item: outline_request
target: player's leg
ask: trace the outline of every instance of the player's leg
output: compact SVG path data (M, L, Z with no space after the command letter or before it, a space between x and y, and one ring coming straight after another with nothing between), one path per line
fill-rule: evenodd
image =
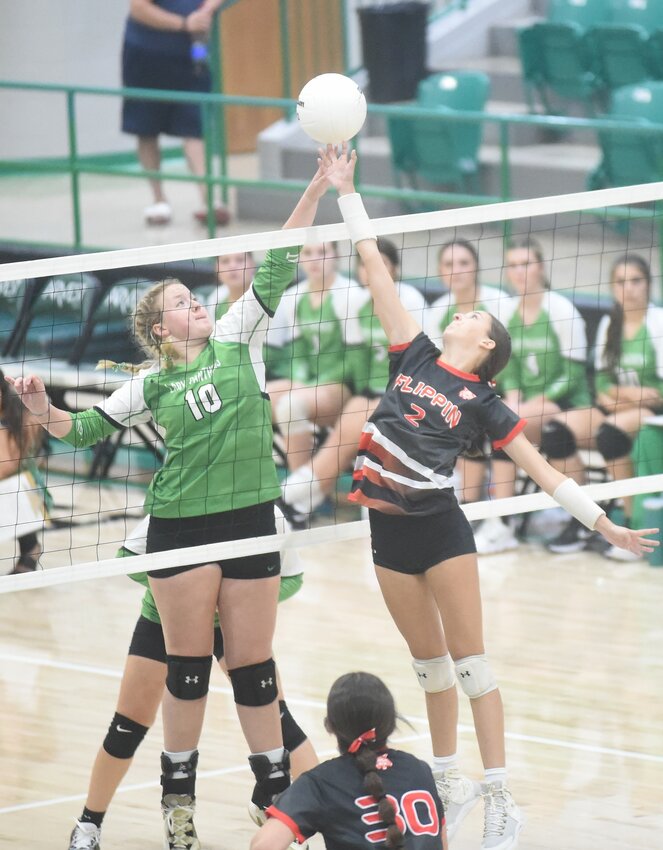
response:
M237 578L238 572L225 565L218 601L219 616L224 637L225 656L234 695L238 717L250 751L249 762L257 780L251 800L254 806L263 809L269 805L274 795L285 789L290 783L288 753L284 750L279 711L276 672L271 648L276 619L276 610L280 581L279 577L251 577L250 569L246 578Z
M482 789L485 804L483 850L498 846L505 849L515 847L523 818L507 787L507 779L504 736L504 716L501 696L484 647L482 613L477 556L470 552L440 563L427 571L426 578L441 617L447 642L460 686L470 699L476 733L485 773ZM455 787L452 781L450 792Z
M163 699L164 750L161 759L162 810L167 847L175 847L183 835L193 850L199 850L200 846L193 825L198 746L206 705L212 659L214 619L221 574L218 564L206 565L160 578L150 575L150 585L163 625L167 658L166 690Z

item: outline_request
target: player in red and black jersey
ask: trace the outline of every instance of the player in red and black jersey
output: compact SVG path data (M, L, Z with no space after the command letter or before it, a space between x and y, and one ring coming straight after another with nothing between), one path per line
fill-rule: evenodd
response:
M336 736L340 756L324 763L303 774L267 811L270 818L253 839L250 850L285 850L296 838L301 844L317 832L323 836L327 850L363 850L376 844L395 850L447 850L443 808L430 767L411 754L388 747L388 739L395 729L397 715L392 695L380 679L368 673L355 672L343 675L333 684L328 697L325 725L328 731Z
M600 532L609 542L636 553L651 551L656 543L645 538L656 530L634 531L614 525L574 482L550 466L522 433L524 422L496 396L491 383L510 358L510 337L500 321L486 312L457 313L443 334L443 357L402 305L377 247L374 231L353 184L356 155L344 145L340 153L329 146L323 157L327 180L338 190L340 210L365 267L375 309L390 343L391 370L387 390L363 431L351 500L369 507L373 557L379 584L389 611L408 644L419 683L424 687L434 755L433 772L446 813L449 840L480 795L486 805L482 850L514 850L523 819L506 786L504 722L501 698L484 647L477 556L471 528L452 491L450 476L459 454L481 443L485 434L562 506L585 525ZM456 753L458 713L456 679L470 699L486 779L481 786L458 773Z

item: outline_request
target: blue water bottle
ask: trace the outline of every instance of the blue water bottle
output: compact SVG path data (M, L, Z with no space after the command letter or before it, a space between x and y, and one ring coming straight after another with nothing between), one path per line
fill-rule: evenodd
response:
M191 44L190 54L194 69L195 75L200 75L207 70L209 58L209 52L207 43L199 40L194 40Z

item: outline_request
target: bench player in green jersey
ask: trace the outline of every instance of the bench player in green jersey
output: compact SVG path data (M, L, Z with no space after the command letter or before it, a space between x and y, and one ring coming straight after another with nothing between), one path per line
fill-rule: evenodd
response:
M128 771L137 750L154 720L164 692L166 677L166 653L161 622L145 573L136 573L129 576L146 587L141 606L141 613L134 631L124 669L116 709L103 743L97 754L90 779L85 806L71 834L69 850L100 850L101 827L106 813L120 783ZM291 714L284 699L279 681L279 706L284 744L290 753L293 779L316 764L318 760L310 742ZM295 549L283 554L279 602L289 599L302 587L303 566ZM118 552L116 557L128 557L145 554L148 518L144 518L131 532ZM217 618L214 630L214 654L226 673L223 657L223 639ZM275 507L278 533L289 530L281 512Z
M272 456L271 410L266 388L262 347L268 317L273 315L295 272L300 250L291 248L269 251L250 288L216 325L186 287L171 278L151 288L139 303L134 320L135 333L154 361L94 408L75 415L50 405L42 379L31 375L13 382L24 403L51 434L76 446L88 445L122 427L151 420L163 431L167 455L148 490L145 508L150 517L147 540L148 553L276 533L273 502L281 493ZM225 654L239 719L250 750L249 762L257 780L251 802L262 809L289 784L289 758L283 747L277 697L276 673L271 648L278 600L280 561L276 552L218 562L196 563L150 573L150 583L162 620L168 659L163 711L165 748L162 757L162 808L167 848L173 848L184 835L193 850L200 848L192 822L198 742L203 719L212 660L213 623L217 608L224 636ZM309 226L328 183L320 167L284 227Z
M614 305L610 314L603 317L598 326L595 347L595 382L596 398L589 429L582 411L570 410L550 424L559 429L565 428L565 438L571 445L597 449L603 456L612 477L618 481L634 475L633 454L638 451L634 443L644 422L653 415L663 411L663 308L651 303L651 269L645 259L635 254L625 254L616 259L611 267L610 281ZM618 560L635 560L635 555L612 547L603 552L607 557ZM625 524L630 524L633 508L633 499L627 496L624 500ZM585 546L582 532L572 526L567 531L568 541L574 536ZM580 459L575 459L575 469L582 469Z
M516 297L510 303L509 312L501 316L512 338L512 357L500 376L499 382L506 404L527 420L526 434L531 441L541 446L543 452L554 466L576 479L566 461L566 448L562 446L554 426L551 432L545 426L555 415L570 408L577 409L585 419L588 429L591 416L591 399L587 377L587 347L585 322L571 301L560 294L551 290L547 279L542 249L534 239L528 238L511 242L507 247L505 265L507 280ZM477 549L483 553L503 551L518 544L513 532L499 517L484 523L477 535ZM513 496L515 487L515 467L502 451L492 455L492 495L496 498ZM560 545L557 540L550 545Z
M280 344L284 353L280 362L288 367L278 381L270 382L268 389L273 400L274 422L281 434L288 467L291 471L310 461L314 445L314 428L328 428L333 426L351 393L349 383L350 353L361 341L357 312L364 299L357 282L339 272L339 261L334 243L304 246L300 256L301 267L307 278L287 292L270 326L268 339L272 345Z
M373 304L367 285L365 268L359 256L357 262L357 279L363 288L364 302L357 312L362 344L350 353L349 358L352 381L355 393L344 406L342 413L309 464L303 465L289 475L283 486L283 505L296 525L305 525L310 514L333 492L338 476L351 467L356 455L356 447L365 421L375 408L386 387L389 379L386 335L373 309ZM401 282L397 287L403 304L412 314L417 322L422 322L426 307L425 299L417 289ZM378 239L378 246L384 261L395 281L399 279L399 257L397 247L387 239Z

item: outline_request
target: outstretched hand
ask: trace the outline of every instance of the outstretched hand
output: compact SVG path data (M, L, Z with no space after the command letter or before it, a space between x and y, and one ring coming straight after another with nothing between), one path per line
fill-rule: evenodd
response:
M617 547L625 549L641 557L653 551L659 544L659 540L651 539L652 535L657 535L660 530L656 528L644 529L633 529L613 524L604 514L597 522L595 529L601 533L606 540Z
M5 380L12 385L26 408L32 413L36 415L42 415L49 410L49 401L43 380L37 376L29 375L24 378L20 377L15 379L5 375Z
M334 145L328 145L324 148L319 149L319 163L324 172L329 185L336 189L340 195L354 193L354 175L357 158L355 149L350 150L347 142L343 142L340 149Z

